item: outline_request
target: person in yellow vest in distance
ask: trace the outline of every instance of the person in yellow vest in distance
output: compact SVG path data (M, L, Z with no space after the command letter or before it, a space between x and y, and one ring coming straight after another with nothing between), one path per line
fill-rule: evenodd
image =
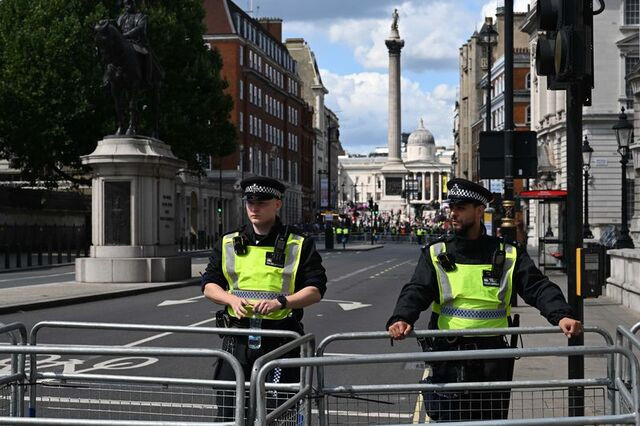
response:
M259 176L245 179L240 183L250 225L226 234L215 244L209 263L201 280L202 290L206 298L217 304L225 306L224 310L216 313L217 325L232 328L253 328L289 330L304 334L302 322L304 308L320 301L326 290L327 279L320 254L316 250L313 240L294 228L283 224L277 214L283 205L282 198L286 188L282 183L274 179ZM224 336L222 346L223 350L232 353L243 366L245 378L250 377L253 364L258 357L283 345L289 339L268 337L262 337L258 334L247 336ZM234 395L217 395L218 420L233 420ZM271 382L299 382L299 369L275 369L268 379ZM219 360L214 369L214 380L234 380L234 372L229 364ZM288 358L300 356L298 350L284 355Z
M448 181L448 201L454 234L445 236L424 247L412 278L402 289L393 312L386 325L389 335L396 340L402 340L410 334L421 312L432 306L429 328L440 330L460 330L482 328L507 328L510 324L510 303L512 292L516 292L527 303L537 308L550 323L558 326L567 337L578 336L583 329L559 287L542 274L527 254L526 249L507 244L501 239L487 235L482 221L485 207L491 200L492 194L482 186L467 180L457 178ZM505 419L508 413L510 391L440 392L423 392L425 408L432 420L443 421ZM511 381L513 371L513 360L440 361L431 364L431 374L425 382L436 383ZM488 336L426 339L423 343L424 350L447 351L474 349L505 348L510 345L503 335Z
M341 241L343 246L343 249L345 249L349 238L350 229L346 222L344 222L341 227L341 237L342 237Z
M336 241L337 243L341 243L342 241L342 228L341 224L339 224L335 227L334 228L334 234L336 237Z

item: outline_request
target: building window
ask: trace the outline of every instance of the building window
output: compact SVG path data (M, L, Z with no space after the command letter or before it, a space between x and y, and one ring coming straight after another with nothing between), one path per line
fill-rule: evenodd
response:
M531 77L530 73L527 73L525 77L525 87L528 91L531 87Z
M244 99L244 85L243 80L239 80L239 99L242 100Z
M525 110L525 122L526 124L530 124L531 122L531 107L529 106L527 106Z
M632 72L633 68L640 62L640 58L627 56L625 59L625 77ZM627 109L633 109L633 100L634 96L632 88L630 83L626 80L626 97L628 98L627 105Z
M624 25L636 25L640 24L640 0L625 0L624 5Z
M242 132L244 131L244 115L242 111L240 111L239 114L239 131Z

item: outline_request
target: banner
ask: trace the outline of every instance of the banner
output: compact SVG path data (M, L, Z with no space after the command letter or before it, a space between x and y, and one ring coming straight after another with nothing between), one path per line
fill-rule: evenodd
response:
M325 208L329 207L329 201L328 197L329 195L328 176L324 175L320 175L320 206L321 208Z

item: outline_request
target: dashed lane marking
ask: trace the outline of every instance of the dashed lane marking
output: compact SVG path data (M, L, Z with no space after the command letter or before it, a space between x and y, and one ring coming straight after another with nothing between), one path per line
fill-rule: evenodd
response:
M380 267L382 265L380 264L374 264L376 265L371 265L352 272L334 279L330 280L327 284L333 284L338 282L349 278L355 275L361 274L363 272L371 269ZM383 264L388 264L398 259L393 258L384 262L381 263Z
M376 274L373 275L369 277L371 279L376 278L381 275L392 270L397 268L405 264L412 263L412 261L408 260L398 264L385 269Z

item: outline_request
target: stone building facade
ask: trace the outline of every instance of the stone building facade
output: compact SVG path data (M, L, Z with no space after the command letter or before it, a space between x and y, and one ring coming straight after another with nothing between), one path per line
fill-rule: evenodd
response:
M593 150L590 173L592 177L589 183L589 220L594 237L599 238L602 232L612 224L621 224L621 173L616 138L612 126L617 121L621 106L633 108L633 94L624 78L639 61L638 42L638 31L640 27L640 12L637 1L610 0L602 13L594 17L594 88L592 92L592 106L583 107L583 136L587 137ZM537 75L533 56L531 66L531 129L538 132L539 170L541 164L550 168L554 187L566 189L566 92L547 90L546 77ZM530 52L536 52L537 35L535 17L537 1L532 1L529 12L521 28L529 36ZM633 179L628 179L629 205L633 203L634 186ZM531 234L537 235L538 227L532 214ZM632 173L632 165L630 161L628 173ZM536 185L544 187L540 179ZM557 220L552 220L554 231ZM627 111L632 118L633 109ZM531 208L532 213L537 209Z
M223 159L222 166L224 185L231 191L236 190L235 205L230 208L239 214L232 216L237 219L244 217L238 186L240 180L251 175L266 175L282 180L288 187L284 200L285 206L281 212L283 220L288 223L300 223L303 219L303 194L313 193L313 188L302 179L302 164L310 162L302 156L311 154L306 146L314 143L315 135L310 121L312 108L302 97L302 83L297 71L297 63L282 42L282 20L274 18L254 19L230 0L204 0L206 33L205 40L213 48L217 48L223 59L222 75L228 82L228 93L232 96L234 104L231 119L238 129L239 143L237 152ZM209 176L211 180L218 180L219 166L214 159Z

